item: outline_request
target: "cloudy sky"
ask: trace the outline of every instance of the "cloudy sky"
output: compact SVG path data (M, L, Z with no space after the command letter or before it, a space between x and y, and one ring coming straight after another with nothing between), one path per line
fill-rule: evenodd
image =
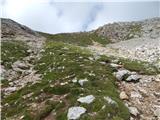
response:
M115 0L110 1L105 0L107 1L102 0L98 2L95 0L88 0L86 3L86 0L82 0L77 2L72 2L68 0L13 0L0 0L1 15L0 17L9 18L14 20L31 28L35 30L51 33L71 32L84 31L95 29L107 23L110 23L120 21L132 21L155 17L160 17L160 0L154 0L156 1L148 0L141 0L137 1L133 0L117 0L118 2Z

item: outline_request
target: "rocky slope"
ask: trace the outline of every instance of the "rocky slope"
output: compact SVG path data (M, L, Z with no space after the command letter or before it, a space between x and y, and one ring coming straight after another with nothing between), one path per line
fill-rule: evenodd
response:
M116 23L104 26L94 31L89 32L69 33L53 35L45 33L36 32L9 19L1 19L2 23L2 38L1 46L2 50L1 69L1 78L2 84L1 88L2 96L1 106L2 110L2 119L21 120L41 120L65 120L69 119L92 120L152 120L156 120L160 119L159 88L160 90L160 71L157 69L160 53L159 45L160 41L159 17L139 22L123 23Z
M88 48L91 49L94 51L99 51L99 53L113 56L118 57L128 58L132 60L139 60L151 63L152 64L153 63L159 70L160 68L160 43L160 18L154 18L152 19L151 19L139 22L123 23L117 23L109 25L106 25L100 28L96 31L100 36L102 33L106 33L103 35L109 37L111 41L115 42L117 43L112 44L108 44L104 47L98 46L93 45ZM130 29L128 28L136 24L137 25L139 25L138 31L136 33ZM125 38L126 34L127 36L129 34L135 34L135 36L129 38ZM114 34L110 36L110 33L111 35L113 31ZM115 34L121 34L116 36ZM139 34L139 36L136 35ZM103 29L105 30L100 30ZM125 33L120 33L123 32Z
M111 41L116 43L108 44L104 47L96 45L89 46L88 49L90 49L95 54L101 55L105 55L109 56L113 58L126 59L121 63L125 66L128 67L127 62L123 62L129 59L133 61L133 62L136 61L140 63L140 61L144 63L146 67L142 69L150 69L151 71L144 75L143 76L144 72L140 71L138 73L141 75L135 75L140 77L140 81L135 83L129 82L125 82L122 80L119 81L119 85L121 92L120 96L124 99L125 102L129 109L132 114L133 111L132 117L129 119L134 120L159 120L160 110L159 94L160 84L160 49L160 19L158 18L153 18L155 19L151 19L139 22L123 23L117 23L101 27L97 30L96 31L100 35L104 36L109 37ZM157 71L157 75L148 75L153 71L149 67L146 63L156 67ZM123 72L124 67L120 73L119 72L120 76L123 75L127 74L127 72ZM133 70L132 67L136 67L138 65L134 64L129 67L129 69ZM133 30L128 28L132 26L133 28L137 30L131 31ZM116 75L117 79L120 77ZM119 65L115 64L114 67ZM133 76L132 79L137 77ZM137 72L137 68L136 69L134 68ZM137 116L137 118L134 117Z
M37 32L23 25L19 24L16 22L10 19L1 18L1 40L4 41L8 41L8 40L10 41L15 40L22 41L26 42L29 46L31 46L32 49L37 50L35 49L40 49L42 47L43 43L43 42L45 38Z
M94 31L91 31L96 33L100 36L104 36L102 37L108 38L113 42L117 42L126 40L134 38L138 38L145 37L155 38L159 37L160 33L160 18L153 18L151 19L147 19L142 21L130 22L122 22L110 24L105 25L101 27Z

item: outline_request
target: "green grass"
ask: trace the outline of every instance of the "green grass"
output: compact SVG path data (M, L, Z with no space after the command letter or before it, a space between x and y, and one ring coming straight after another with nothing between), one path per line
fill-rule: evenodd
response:
M155 66L154 65L147 62L140 61L127 59L125 58L119 57L119 58L112 56L107 56L103 55L99 60L103 61L104 62L111 63L112 60L118 60L118 63L116 64L121 64L125 67L124 68L129 70L132 71L138 72L139 74L150 75L156 75L160 73L160 70ZM114 69L113 70L114 72Z
M26 120L37 120L42 119L51 114L55 111L57 113L54 117L58 120L67 120L67 112L69 107L78 105L83 106L87 109L87 113L82 116L81 119L82 120L112 119L119 119L128 120L130 115L128 110L120 99L117 91L117 87L115 84L115 79L112 74L112 70L107 64L106 66L100 63L102 59L92 61L88 58L95 57L88 51L84 49L83 50L78 47L71 45L58 42L51 42L51 41L46 44L45 48L45 52L42 52L43 57L34 64L36 64L35 68L38 72L42 74L42 78L41 82L33 85L28 85L5 98L2 98L2 105L7 103L10 104L2 109L2 118L12 118L16 115L19 116L24 115ZM90 94L94 95L96 98L94 102L89 105L85 104L81 104L76 100L81 96L91 95ZM39 107L43 102L48 103L44 105L42 110L38 110L30 109L29 105L32 103L38 104ZM103 98L105 96L109 96L117 102L117 106L113 106L107 103ZM71 81L75 78L78 80L81 79L88 79L88 81L82 88L78 83L74 83ZM62 100L61 104L57 103L56 99L50 100L52 98L56 96L60 97L66 95ZM34 94L28 98L23 99L22 95L23 96L32 92ZM94 112L98 112L95 116L91 116L88 114ZM65 82L69 82L65 86L60 84ZM106 109L100 109L104 106L102 105L106 105ZM46 101L50 101L49 103ZM107 115L110 114L110 116Z
M48 39L48 40L60 42L72 44L76 45L83 46L93 45L93 41L98 43L104 46L109 43L110 43L110 40L106 38L99 36L95 33L83 32L79 32L81 33L64 33L52 35L53 34L42 33L40 33Z
M24 43L20 41L2 41L1 44L1 64L5 66L6 70L7 69L11 68L11 64L18 60L22 59L24 57L28 56L28 53L26 52L28 48L28 46Z
M137 72L141 74L151 75L155 75L160 73L160 71L153 65L146 62L139 61L135 60L121 59L120 58L120 62L122 62L125 68L129 70Z

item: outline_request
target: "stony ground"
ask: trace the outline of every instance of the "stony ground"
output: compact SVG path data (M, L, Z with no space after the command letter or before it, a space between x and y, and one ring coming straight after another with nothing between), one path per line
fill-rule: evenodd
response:
M155 39L147 38L138 38L129 40L116 43L112 44L109 44L105 46L107 47L97 46L89 46L88 48L92 50L93 51L98 52L100 54L108 55L118 57L128 58L134 60L139 60L148 62L153 63L157 65L159 65L160 47L160 39L159 37Z
M120 89L120 98L123 99L130 111L132 115L130 119L131 120L159 120L160 118L160 96L160 74L158 75L141 75L137 73L132 71L133 77L129 80L125 79L125 74L128 74L126 73L120 73L120 71L126 70L123 66L116 64L114 64L114 68L116 65L116 70L117 68L119 72L117 72L118 75L119 73L121 78L123 75L124 79L122 81L122 79L117 82L118 85ZM119 76L115 76L117 77L118 80L119 78ZM118 69L117 66L120 66Z
M140 75L140 81L136 83L131 83L121 82L119 85L121 91L125 91L126 93L129 97L125 102L127 106L133 106L137 108L139 112L138 118L135 119L145 120L158 120L160 119L159 115L160 111L160 90L160 76L156 76ZM130 119L133 120L135 120L134 116Z
M135 112L135 115L132 115L131 120L159 120L160 118L160 75L158 71L156 75L144 75L140 73L138 76L140 77L140 81L135 83L131 82L126 82L122 81L118 82L119 86L121 92L126 92L124 93L128 96L127 97L124 101L128 107L128 108L133 107L137 108L132 110ZM154 39L150 38L137 38L112 44L110 44L105 47L95 45L93 46L89 46L88 48L96 54L101 54L114 57L118 57L123 59L126 58L134 61L135 60L148 62L150 64L157 67L157 68L159 72L160 61L159 63L160 49L160 39L159 37ZM148 70L149 67L144 68ZM138 111L136 114L136 110ZM148 74L150 73L149 71Z

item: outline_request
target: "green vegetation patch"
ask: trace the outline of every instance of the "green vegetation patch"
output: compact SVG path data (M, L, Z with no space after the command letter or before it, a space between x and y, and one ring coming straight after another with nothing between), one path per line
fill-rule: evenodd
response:
M102 55L100 59L98 59L104 62L110 63L115 60L118 60L117 64L121 64L123 65L125 69L132 71L138 72L139 74L150 75L155 75L160 73L160 70L154 65L150 63L142 61L135 60L125 59L127 58L117 57L119 58L112 56L108 56ZM114 70L116 69L112 68L113 71L116 71Z
M110 40L101 36L97 36L99 35L97 34L93 32L94 33L85 32L82 32L78 33L64 33L52 35L53 34L42 33L40 33L48 39L48 40L60 42L72 44L76 45L83 46L93 45L93 42L95 42L105 46L106 44L110 43Z
M31 85L31 84L12 94L5 98L2 98L2 106L3 104L2 114L3 118L12 118L16 116L14 115L20 116L24 115L24 118L28 120L38 120L46 118L47 116L51 116L58 120L67 120L67 114L69 107L78 106L82 106L87 109L87 113L81 116L80 120L86 120L109 119L107 120L115 119L119 119L128 120L130 115L128 110L120 99L117 91L117 87L115 84L115 79L112 73L112 69L107 65L101 63L105 58L100 59L96 60L93 55L91 55L89 51L71 45L58 42L48 42L43 52L41 53L42 55L41 59L36 62L35 70L37 68L38 73L42 74L42 80L38 83ZM77 102L77 98L86 96L91 95L95 96L95 100L90 104L84 104ZM108 103L103 97L108 96L118 103L115 106ZM82 86L77 82L73 82L74 79L78 81L84 79L89 80ZM30 97L24 98L24 95L27 95L31 93L33 94ZM33 107L35 103L37 106ZM107 106L104 109L103 106ZM9 104L6 106L3 105Z
M121 59L120 58L120 62L122 62L125 68L132 71L135 71L141 74L152 75L154 75L160 73L160 71L153 65L146 62L139 61L135 60Z
M1 44L1 58L2 62L1 64L5 66L5 67L9 69L11 66L11 64L18 60L22 59L24 57L28 56L28 55L27 51L28 47L24 42L18 41L2 41Z

